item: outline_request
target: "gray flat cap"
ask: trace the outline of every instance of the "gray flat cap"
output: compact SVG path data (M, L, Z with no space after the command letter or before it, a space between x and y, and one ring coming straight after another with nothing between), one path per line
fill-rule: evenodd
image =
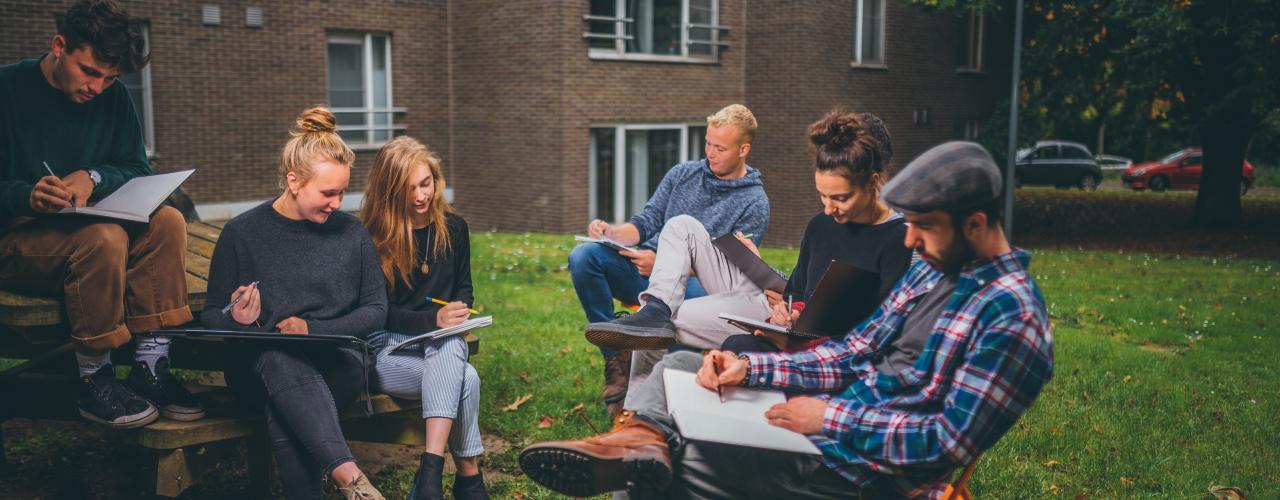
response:
M959 210L976 207L996 199L1000 196L1002 185L1002 174L989 153L981 146L972 142L954 141L941 144L930 149L912 161L892 178L883 188L882 197L887 204L901 211L923 213L939 210Z

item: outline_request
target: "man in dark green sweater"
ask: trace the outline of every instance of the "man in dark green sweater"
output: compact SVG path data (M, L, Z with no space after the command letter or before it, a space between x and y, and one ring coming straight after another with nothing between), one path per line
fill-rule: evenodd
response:
M40 58L0 67L0 288L63 298L81 376L78 404L82 417L113 427L130 428L149 424L161 415L178 420L194 420L205 416L201 406L168 371L168 338L140 337L128 385L115 378L109 351L128 342L134 334L189 323L193 317L186 302L185 269L186 227L181 213L170 207L160 207L146 224L120 222L77 215L54 215L70 205L85 206L110 194L133 177L150 175L141 128L126 88L115 82L119 74L140 70L149 60L141 33L123 9L109 0L81 0L70 8L52 40L50 52Z

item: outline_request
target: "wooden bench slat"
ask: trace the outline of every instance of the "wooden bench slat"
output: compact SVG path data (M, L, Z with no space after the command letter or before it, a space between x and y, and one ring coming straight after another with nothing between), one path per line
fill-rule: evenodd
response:
M221 232L221 228L213 226L203 222L198 221L188 222L187 229L189 238L194 239L200 239L212 243L216 242Z
M215 243L201 238L190 237L187 241L187 251L188 255L194 254L207 258L211 258L212 256Z

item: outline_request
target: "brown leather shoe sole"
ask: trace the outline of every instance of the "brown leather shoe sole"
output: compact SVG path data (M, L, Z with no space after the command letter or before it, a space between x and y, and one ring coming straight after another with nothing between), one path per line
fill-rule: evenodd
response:
M592 328L589 324L585 331L585 336L589 342L598 346L616 350L664 350L676 343L674 338L665 336L640 336L630 335L617 331Z
M637 452L619 456L605 456L561 442L534 444L522 451L520 457L521 468L527 476L536 482L558 493L573 497L587 497L620 490L629 490L632 499L651 498L663 498L671 479L671 470L664 457Z

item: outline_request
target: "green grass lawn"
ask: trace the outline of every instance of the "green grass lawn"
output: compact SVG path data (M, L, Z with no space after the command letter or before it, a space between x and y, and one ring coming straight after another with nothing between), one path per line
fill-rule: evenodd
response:
M1280 310L1280 266L1275 262L1097 252L1049 250L1035 253L1032 268L1048 300L1055 327L1057 374L1032 411L981 461L971 485L981 497L1034 497L1051 495L1203 497L1211 485L1237 486L1251 496L1280 495L1280 463L1276 364L1272 356L1280 347L1271 315ZM495 316L495 326L483 334L482 354L474 360L484 379L484 430L512 442L512 451L491 457L490 468L516 475L519 447L540 440L579 437L592 433L571 410L581 402L597 429L607 424L599 399L601 357L580 333L584 321L564 265L572 240L560 235L478 233L473 238L474 279L479 303ZM522 478L508 477L495 488L500 496L543 497L550 493ZM765 249L766 260L782 269L791 269L795 250ZM514 413L499 409L525 393L534 396ZM551 428L537 428L542 416L552 418Z
M1211 485L1236 486L1253 498L1280 497L1280 430L1275 353L1280 351L1275 313L1280 310L1280 262L1074 250L1033 250L1032 269L1050 305L1056 343L1056 375L1035 406L1004 439L984 456L970 485L977 497L997 498L1061 496L1205 498ZM482 376L482 431L512 444L509 450L488 455L486 467L494 498L547 498L556 496L519 474L517 459L521 447L542 440L582 437L592 433L584 419L601 430L608 424L599 400L602 367L599 352L582 337L583 316L568 277L566 257L573 244L570 236L476 232L472 235L473 273L478 308L495 317L495 326L481 332L481 353L473 359ZM29 460L0 473L0 482L31 480L22 477L59 477L68 452L80 453L85 441L53 428L10 457L11 465L22 456ZM386 492L407 491L411 468L387 469L374 480ZM784 271L792 266L796 250L768 248L765 258ZM191 498L217 498L220 490L201 484ZM502 409L524 394L532 398L513 412ZM231 481L245 481L240 473L227 473ZM243 468L243 463L228 463L227 469Z

